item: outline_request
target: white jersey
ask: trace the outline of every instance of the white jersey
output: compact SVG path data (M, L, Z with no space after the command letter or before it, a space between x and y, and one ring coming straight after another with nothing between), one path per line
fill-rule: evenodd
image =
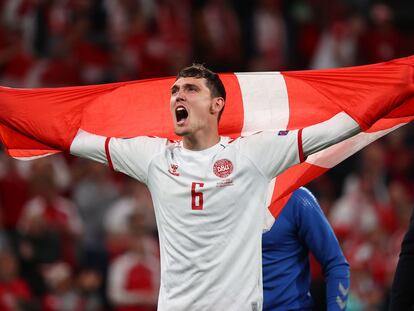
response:
M265 214L269 182L288 167L300 162L301 144L297 131L267 131L232 141L228 138L221 138L220 142L211 148L201 151L191 151L184 148L181 142L174 142L159 138L139 137L128 139L105 139L84 132L77 136L71 146L71 153L107 163L116 170L124 173L146 184L151 192L155 210L160 243L161 265L161 278L158 310L197 310L256 311L262 309L261 237ZM101 148L85 148L91 141L92 135L99 139Z

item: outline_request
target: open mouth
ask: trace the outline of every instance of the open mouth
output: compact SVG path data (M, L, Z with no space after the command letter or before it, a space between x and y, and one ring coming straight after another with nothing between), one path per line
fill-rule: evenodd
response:
M184 106L179 106L175 109L176 121L177 119L177 124L179 124L179 125L184 123L188 116L188 113Z

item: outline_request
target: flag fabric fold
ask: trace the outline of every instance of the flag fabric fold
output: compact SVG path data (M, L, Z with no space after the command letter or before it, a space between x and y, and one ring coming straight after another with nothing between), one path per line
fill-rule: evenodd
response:
M291 168L279 176L272 187L269 203L272 216L277 216L291 191L317 177L376 139L414 119L414 56L371 65L327 70L221 74L227 93L226 107L220 123L220 134L234 137L268 129L297 129L322 122L342 112L349 114L362 128L363 132L356 136L311 156L303 163ZM73 139L79 129L101 135L115 137L130 137L144 135L177 139L174 133L169 108L170 88L174 81L173 77L165 78L76 87L28 89L19 89L0 87L0 137L6 151L10 156L20 159L31 159L68 150Z

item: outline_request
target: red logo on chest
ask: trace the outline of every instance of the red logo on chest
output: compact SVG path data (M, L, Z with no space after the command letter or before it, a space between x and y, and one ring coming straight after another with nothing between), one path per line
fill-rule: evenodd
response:
M213 171L215 175L221 178L225 178L229 176L232 173L233 169L233 165L231 161L227 159L222 159L215 162L213 167Z

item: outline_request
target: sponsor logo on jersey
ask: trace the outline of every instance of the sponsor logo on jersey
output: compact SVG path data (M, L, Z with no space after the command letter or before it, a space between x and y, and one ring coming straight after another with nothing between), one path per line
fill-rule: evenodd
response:
M175 176L179 176L180 174L177 172L178 166L177 164L171 164L169 169L168 172L173 175Z
M229 176L232 173L233 169L233 165L231 161L227 159L220 159L214 163L213 170L214 174L219 177L221 178L225 178Z
M278 132L278 136L286 136L289 132L289 130L281 130Z

